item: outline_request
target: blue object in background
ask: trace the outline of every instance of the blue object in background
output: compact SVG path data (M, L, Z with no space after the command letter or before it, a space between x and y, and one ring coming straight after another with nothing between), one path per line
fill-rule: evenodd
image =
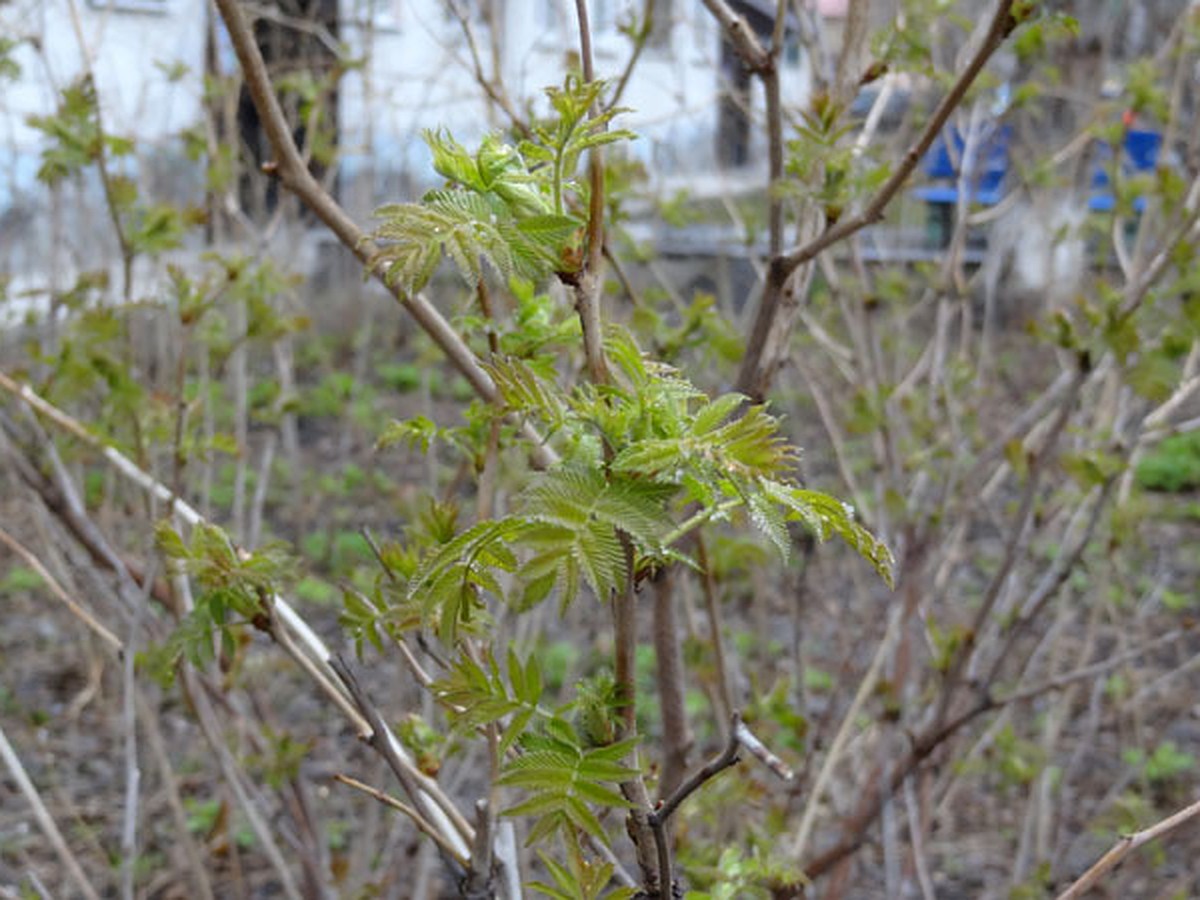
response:
M1162 136L1160 132L1144 130L1129 130L1124 135L1120 164L1123 174L1130 176L1155 171L1162 144ZM1110 212L1115 208L1116 200L1112 192L1109 171L1112 164L1112 147L1106 143L1101 143L1098 148L1098 157L1091 181L1092 192L1089 198L1089 210L1096 212ZM1146 201L1143 196L1134 199L1134 210L1140 213L1145 209Z
M972 202L987 206L995 205L1002 199L1009 166L1009 147L1012 135L1012 126L989 127L980 139L968 199ZM924 158L923 171L931 180L950 183L932 184L917 188L913 193L916 197L929 203L955 205L959 198L959 172L965 147L965 137L956 129L948 129L936 141ZM947 133L954 149L953 157L947 140Z
M947 128L925 154L921 170L932 183L915 188L912 195L929 205L931 235L936 244L945 245L953 228L954 208L959 203L960 171L966 140L958 128ZM1005 197L1009 166L1009 148L1013 135L1012 125L988 126L978 144L976 163L967 196L968 202L993 207ZM1124 135L1121 145L1120 171L1125 178L1154 171L1163 147L1163 132L1130 128ZM1097 149L1086 207L1093 212L1110 212L1116 208L1116 198L1111 185L1112 145L1099 143ZM1137 213L1146 209L1146 197L1134 198L1133 208Z

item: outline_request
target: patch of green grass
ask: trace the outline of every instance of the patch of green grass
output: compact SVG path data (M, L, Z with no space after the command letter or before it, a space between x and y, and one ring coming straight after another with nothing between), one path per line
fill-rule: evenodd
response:
M217 475L211 491L210 499L214 506L223 509L229 509L233 506L234 492L234 483L237 476L237 465L231 461L223 464L218 468ZM245 489L247 497L252 496L258 478L254 470L248 469L245 474Z
M385 386L400 393L407 393L415 390L420 386L422 378L422 372L420 367L413 363L399 363L391 362L380 365L377 370L377 374Z
M1123 760L1132 767L1141 769L1144 776L1152 783L1158 783L1170 780L1191 770L1195 765L1195 758L1192 754L1182 750L1172 741L1168 740L1159 744L1150 755L1138 747L1125 750L1122 755Z
M20 565L13 565L0 583L0 595L34 590L42 585L43 580L33 569Z
M338 599L338 590L328 582L309 576L299 580L294 589L296 596L305 601L318 605L330 605Z
M299 408L303 414L316 417L339 417L354 394L355 381L352 374L341 372L333 372L325 375L320 382L302 395Z
M88 469L84 475L84 490L85 504L88 509L96 509L101 506L106 496L107 480L104 471L96 469Z
M1200 488L1200 431L1172 436L1166 439L1143 458L1136 468L1135 475L1138 485L1146 490L1176 493Z
M313 530L304 534L300 541L300 548L302 553L306 558L315 563L323 562L330 549L331 539L327 530Z

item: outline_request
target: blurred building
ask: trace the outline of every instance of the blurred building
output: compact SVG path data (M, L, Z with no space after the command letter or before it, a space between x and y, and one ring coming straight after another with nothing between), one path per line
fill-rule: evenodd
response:
M468 146L488 131L508 127L507 115L481 90L481 79L510 98L512 109L525 118L546 110L543 88L561 82L565 66L577 61L577 30L571 0L453 0L352 0L266 0L246 5L256 15L259 42L278 79L337 71L335 92L324 100L323 114L336 124L337 151L329 181L357 216L382 202L410 196L433 178L421 129L446 127ZM237 72L230 45L208 0L8 0L0 5L0 31L11 43L7 56L13 62L0 91L0 271L31 264L26 247L50 238L86 242L86 235L105 232L103 208L79 210L89 186L74 184L51 196L36 179L45 141L28 117L54 113L61 89L79 78L90 58L107 132L134 140L137 153L120 163L150 190L174 200L204 196L203 172L186 155L182 132L206 122L223 145L235 142L260 161L269 157L252 105L242 97L234 117L214 115L213 78ZM620 122L640 135L628 150L642 164L653 183L736 170L758 179L766 169L760 128L751 126L762 113L761 91L720 36L718 25L698 0L656 0L652 31L620 102L632 110ZM619 79L632 53L628 29L644 9L643 0L591 0L596 70L604 78ZM789 23L784 60L785 102L800 103L810 84L795 29ZM738 0L733 4L763 36L771 33L775 0Z

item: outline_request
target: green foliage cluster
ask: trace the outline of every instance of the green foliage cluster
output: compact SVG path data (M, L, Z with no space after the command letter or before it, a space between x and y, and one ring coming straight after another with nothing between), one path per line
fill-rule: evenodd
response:
M1168 437L1158 446L1146 454L1135 469L1137 484L1147 490L1174 493L1200 488L1200 431Z
M590 112L603 90L603 83L585 83L571 75L562 87L546 91L556 116L552 124L535 126L532 138L513 148L496 135L487 136L473 155L447 134L428 130L424 136L432 153L434 169L447 180L447 188L427 192L419 203L393 204L376 211L383 220L374 236L385 243L376 260L386 266L388 279L411 294L421 290L435 272L444 252L472 286L484 275L481 261L485 261L506 280L516 277L536 279L552 271L573 272L579 265L571 253L576 250L583 222L578 213L586 203L586 190L573 180L582 154L591 148L634 137L630 132L607 128L611 120L623 110L612 108L593 116Z
M614 325L606 332L604 349L618 376L612 384L561 387L546 355L500 353L485 364L503 399L489 414L534 421L545 427L564 459L554 470L532 474L510 517L479 523L407 558L396 582L383 582L374 598L352 597L347 620L358 638L380 642L379 629L431 627L450 645L460 629L476 627L485 620L487 596L527 610L557 591L562 606L569 605L584 584L600 601L666 562L686 559L675 545L699 525L744 511L786 558L791 542L787 524L797 522L821 539L838 534L870 561L885 579L890 579L891 556L840 501L796 484L791 474L798 452L783 440L776 417L734 393L712 400L672 367L646 357L628 332ZM602 88L569 79L563 89L549 91L558 122L535 128L536 139L513 151L489 136L473 155L444 135L428 134L436 168L453 186L428 196L419 204L385 208L379 236L396 242L381 254L409 291L426 282L438 258L413 258L441 241L461 272L472 283L482 276L477 260L490 259L500 275L545 278L558 272L568 233L556 234L544 253L526 253L524 222L542 223L547 215L560 216L582 151L626 135L603 129L617 110L587 117ZM407 441L425 449L443 432L421 417L389 427L381 442ZM459 224L429 240L430 209L444 210L452 197Z
M134 144L130 139L110 134L103 129L95 86L90 76L85 76L61 91L59 108L53 116L29 116L28 123L47 138L37 178L50 185L56 185L66 179L79 176L91 166L103 167L101 178L111 213L117 225L123 253L155 255L179 246L188 227L200 221L200 212L170 204L141 202L136 182L132 176L112 168L119 162L132 160Z
M183 657L198 667L214 662L217 645L228 658L235 655L238 629L246 624L267 630L274 612L273 595L284 587L291 560L282 543L269 544L251 553L240 551L221 528L201 522L193 527L189 545L169 523L162 522L156 530L157 542L166 559L194 577L201 590L194 596L194 606L165 643L156 648L147 658L149 668L161 680L170 680L176 665Z
M744 511L786 558L791 544L788 522L797 522L821 539L837 534L870 561L885 579L890 578L891 554L855 518L850 507L824 494L800 487L788 475L797 453L779 434L779 422L760 406L747 406L741 395L729 394L712 401L672 369L646 359L626 332L612 329L606 346L622 377L623 385L582 385L567 393L517 358L495 360L489 367L504 401L502 412L544 423L564 450L561 465L534 475L507 518L481 522L428 549L419 563L413 558L401 574L405 586L392 603L375 603L381 621L433 627L451 644L460 626L471 627L489 595L526 610L557 591L563 607L573 601L583 583L601 601L657 566L684 558L675 545L699 525ZM399 423L388 435L425 443L431 433L428 422ZM501 579L515 575L513 588L506 589ZM355 617L356 628L368 628L367 620Z

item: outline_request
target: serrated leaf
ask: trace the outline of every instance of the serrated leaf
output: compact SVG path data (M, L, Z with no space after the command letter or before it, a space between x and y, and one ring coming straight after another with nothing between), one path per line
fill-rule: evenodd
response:
M428 282L442 253L450 257L469 284L474 285L482 275L480 260L484 259L506 279L526 272L526 266L519 267L514 255L511 236L504 232L503 227L511 224L511 214L499 200L465 190L440 190L428 192L420 203L397 204L383 207L375 214L383 220L372 235L382 243L371 264L385 264L388 283L400 285L407 293L416 293Z
M508 761L497 783L505 786L527 789L532 795L505 810L504 815L529 815L541 817L531 829L530 843L535 839L533 835L546 835L569 823L602 841L608 841L593 808L630 808L630 803L620 793L607 784L630 777L636 772L617 762L612 754L628 750L632 743L627 741L618 746L582 749L571 726L563 720L552 718L545 722L546 730L542 735L530 734L521 742L527 752Z
M558 810L551 813L546 814L532 825L526 838L525 845L532 846L556 831L566 827L571 823L563 810Z
M520 597L516 604L517 611L526 611L540 604L550 595L559 579L557 563L553 570L546 574L531 578L522 578L523 582Z
M556 581L563 584L564 603L571 602L580 574L599 599L604 597L623 584L626 576L624 552L617 533L618 529L630 536L641 553L661 554L661 540L671 524L665 510L665 499L671 492L658 485L618 477L608 481L601 472L580 467L563 467L546 473L524 495L522 512L533 525L521 535L521 542L536 552L522 570L522 577L538 584L531 598L544 597L548 592L547 579L550 572L556 573Z
M517 559L507 544L528 526L521 518L509 517L504 519L480 522L431 552L409 580L405 593L405 601L419 604L426 622L437 621L440 636L447 642L453 642L458 626L470 622L476 611L482 609L481 590L500 598L504 593L492 570L512 571L517 568Z
M155 527L155 535L158 548L168 558L178 560L187 559L189 555L187 548L182 538L168 520L160 520Z
M772 541L784 561L790 556L791 543L787 530L784 514L767 498L758 492L750 492L746 499L751 521Z
M693 434L703 435L712 431L729 417L746 402L745 396L737 393L727 393L706 404L695 413L690 430Z
M640 738L630 738L602 746L589 749L588 754L589 759L615 761L624 759L640 744ZM630 774L637 774L631 771Z
M528 238L540 246L551 248L559 248L576 235L584 223L577 218L569 215L543 214L520 218L516 221L516 227Z
M526 729L536 710L527 708L514 714L501 736L497 750L498 754L502 756L506 754L512 746L514 746Z
M483 365L493 379L507 408L514 412L535 414L552 424L560 423L563 415L563 403L561 391L556 385L544 379L524 360L513 357L500 356Z
M632 808L633 804L628 801L617 791L586 779L581 778L573 784L574 795L600 805L615 808Z
M757 482L764 494L790 511L793 516L808 525L822 542L834 533L867 560L890 587L894 587L893 574L894 561L890 550L856 519L852 507L829 495L816 491L794 487L766 479L761 479Z

